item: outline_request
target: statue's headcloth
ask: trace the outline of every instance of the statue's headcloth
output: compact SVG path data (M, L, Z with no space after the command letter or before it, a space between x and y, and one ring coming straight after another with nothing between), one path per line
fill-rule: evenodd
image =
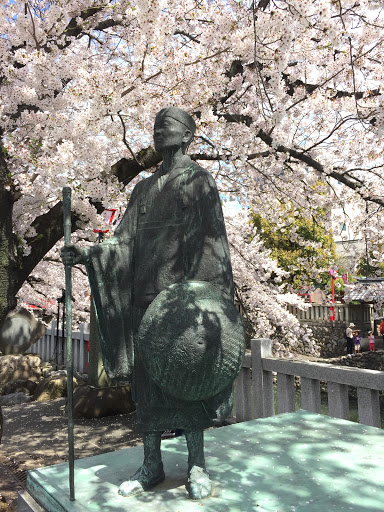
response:
M165 117L170 117L178 121L184 125L194 134L196 130L196 125L194 119L186 112L181 109L176 107L171 106L160 110L156 116L156 120Z

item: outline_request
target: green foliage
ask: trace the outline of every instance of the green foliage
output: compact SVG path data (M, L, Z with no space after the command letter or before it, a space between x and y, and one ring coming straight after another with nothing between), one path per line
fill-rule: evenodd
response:
M384 277L384 263L378 262L374 259L373 255L369 253L368 256L369 257L365 256L360 259L359 265L357 269L357 275L364 277Z
M342 277L339 277L335 279L334 287L335 285L335 296L336 300L343 298L345 290L345 286L346 286ZM332 280L330 275L328 275L328 279L326 289L325 287L325 292L329 295L331 294L332 290ZM348 273L348 286L352 283L356 282L356 279L352 277L350 273ZM338 270L338 274L341 275L347 272L347 271L340 268Z
M336 248L332 234L326 230L319 211L318 218L309 218L293 210L288 203L282 206L282 216L285 220L284 227L280 228L275 224L255 213L252 217L257 232L267 249L271 250L271 257L276 260L281 268L290 273L284 281L291 289L296 290L303 286L316 284L324 288L329 282L329 268L336 256ZM314 278L314 269L328 269ZM320 246L312 247L304 242L314 242Z

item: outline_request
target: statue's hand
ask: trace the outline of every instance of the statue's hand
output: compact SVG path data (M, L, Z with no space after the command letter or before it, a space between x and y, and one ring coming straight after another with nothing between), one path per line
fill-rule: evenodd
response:
M64 264L67 265L73 266L80 263L85 264L87 259L87 253L86 249L82 249L74 244L68 244L61 249L61 257Z

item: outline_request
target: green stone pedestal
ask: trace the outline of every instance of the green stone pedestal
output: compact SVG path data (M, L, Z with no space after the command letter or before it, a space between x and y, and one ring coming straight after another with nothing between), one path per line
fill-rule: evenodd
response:
M207 470L215 483L214 495L210 498L196 502L189 500L185 488L187 465L186 440L182 437L161 442L166 480L154 489L137 497L125 498L117 494L119 484L135 471L142 461L142 447L136 447L78 460L75 464L75 482L76 502L69 501L67 463L29 471L26 491L48 512L61 512L99 511L106 512L211 512L377 512L384 510L384 435L383 430L304 411L241 423L205 432ZM20 504L19 510L34 510L25 508Z

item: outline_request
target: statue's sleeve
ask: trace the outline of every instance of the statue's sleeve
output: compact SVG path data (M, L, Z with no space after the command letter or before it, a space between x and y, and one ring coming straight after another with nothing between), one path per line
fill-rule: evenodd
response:
M234 294L232 269L231 264L227 237L220 199L215 180L207 171L199 167L184 183L182 198L185 213L187 217L187 227L184 242L184 268L186 279L191 280L207 281L219 288L225 295L232 299Z
M109 378L117 380L131 380L133 368L132 300L133 262L132 264L133 247L137 218L137 198L140 187L136 186L132 194L126 211L113 237L105 242L91 247L89 252L86 266L93 300L95 308L104 367Z

